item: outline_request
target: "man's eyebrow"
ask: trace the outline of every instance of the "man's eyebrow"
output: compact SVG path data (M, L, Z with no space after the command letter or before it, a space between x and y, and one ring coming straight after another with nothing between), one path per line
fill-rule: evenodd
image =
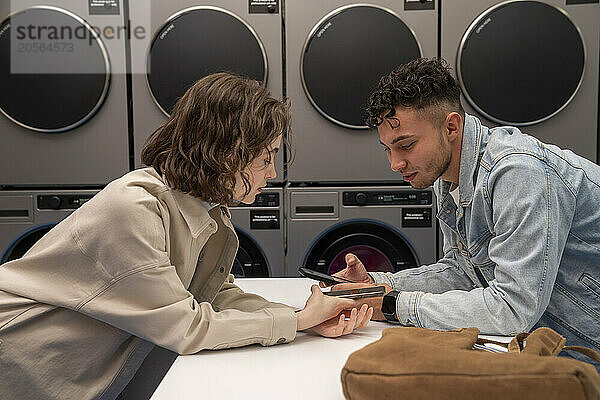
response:
M405 139L411 138L414 136L412 135L401 135L399 136L398 136L392 140L391 145L393 145ZM384 146L388 146L381 141L381 140L379 140L380 144Z
M414 135L407 134L409 135L400 135L393 139L391 143L392 145L397 143L397 142L401 141L405 139L411 138Z
M278 150L279 152L279 147L275 147L275 148L270 149L272 150L268 150L268 152L274 155L277 154Z

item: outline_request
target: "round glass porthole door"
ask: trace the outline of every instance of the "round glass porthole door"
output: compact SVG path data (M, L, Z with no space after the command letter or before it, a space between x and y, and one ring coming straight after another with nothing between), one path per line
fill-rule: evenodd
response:
M243 232L238 229L236 229L239 241L239 247L231 272L234 276L240 278L247 277L269 277L268 263L264 254L256 242Z
M15 239L3 252L0 257L0 264L21 258L32 246L57 224L44 224L28 230Z
M208 7L196 7L184 10L170 18L157 33L151 45L147 61L147 80L152 95L156 103L165 114L169 115L176 102L195 81L209 74L226 71L242 75L266 84L267 76L267 58L262 44L253 29L237 16L223 9Z
M318 239L309 250L304 261L305 266L323 273L332 274L345 268L345 254L354 253L363 263L368 271L393 272L417 266L417 258L403 237L390 228L378 223L361 221L341 224L333 227Z
M342 7L323 18L311 31L303 48L300 62L301 78L306 95L318 112L331 121L344 127L358 129L367 129L364 120L363 109L370 91L380 78L402 64L420 57L422 53L418 42L413 32L399 17L390 10L370 5Z
M479 16L467 30L459 47L456 67L458 79L466 99L478 112L496 123L514 125L531 125L548 119L565 107L575 95L583 78L585 59L584 42L578 29L563 11L551 5L535 1L513 1L492 7Z
M101 106L106 96L110 81L110 64L104 45L91 26L73 13L59 8L40 6L15 13L3 20L0 26L0 111L9 119L21 126L34 131L48 133L56 133L74 129L92 118Z

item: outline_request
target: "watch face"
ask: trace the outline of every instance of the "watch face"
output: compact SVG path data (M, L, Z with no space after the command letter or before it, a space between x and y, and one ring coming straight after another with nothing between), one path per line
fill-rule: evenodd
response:
M399 292L397 291L391 291L384 296L382 303L382 312L387 319L397 320L395 316L396 312L396 304L397 296Z

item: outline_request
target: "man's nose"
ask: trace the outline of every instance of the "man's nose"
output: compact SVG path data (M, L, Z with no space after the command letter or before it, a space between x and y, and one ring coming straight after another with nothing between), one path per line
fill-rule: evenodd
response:
M407 167L407 163L403 158L398 155L394 155L393 151L390 160L390 165L392 170L396 172L397 171L405 169Z

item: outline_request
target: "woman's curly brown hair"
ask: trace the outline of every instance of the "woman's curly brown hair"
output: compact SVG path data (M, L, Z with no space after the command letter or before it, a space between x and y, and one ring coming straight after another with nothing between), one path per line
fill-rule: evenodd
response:
M141 160L144 164L154 167L165 179L170 187L212 203L232 205L237 173L241 172L246 194L250 192L249 177L242 171L280 135L284 134L282 141L289 146L287 133L291 120L288 101L275 99L258 82L228 73L217 73L202 78L189 88L176 104L167 122L156 130L147 140L142 151Z
M381 78L369 97L365 110L366 116L366 124L374 129L381 124L385 119L394 117L396 107L400 106L414 109L419 112L435 125L442 124L449 112L458 112L464 120L464 110L460 101L460 89L456 81L452 76L447 62L442 59L435 59L419 58L405 64Z

